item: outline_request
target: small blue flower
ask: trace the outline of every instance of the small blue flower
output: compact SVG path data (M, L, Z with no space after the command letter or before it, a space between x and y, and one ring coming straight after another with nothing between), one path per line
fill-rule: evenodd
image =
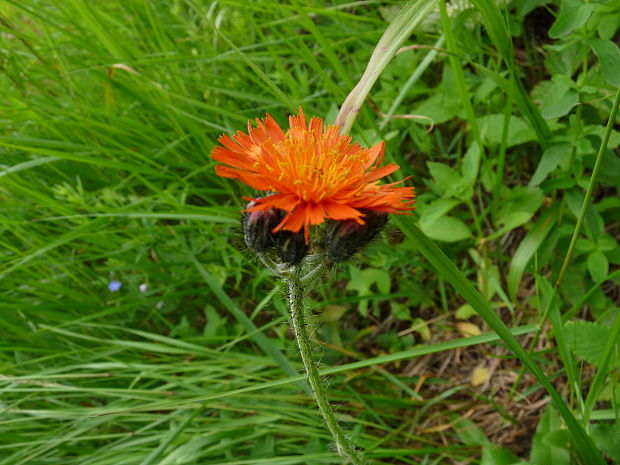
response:
M113 280L109 283L108 288L111 292L115 292L119 291L122 286L122 283L118 281L114 280Z

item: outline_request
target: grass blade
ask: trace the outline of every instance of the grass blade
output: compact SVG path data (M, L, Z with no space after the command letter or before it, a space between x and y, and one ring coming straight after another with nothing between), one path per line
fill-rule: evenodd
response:
M525 269L527 265L542 243L549 233L556 222L559 205L554 205L542 214L534 226L520 243L511 260L507 277L507 285L510 298L514 300Z
M412 217L404 216L397 219L398 224L407 237L422 254L455 289L478 313L501 338L545 388L549 393L568 427L574 440L576 447L585 463L595 465L604 465L605 461L591 439L586 433L548 378L531 357L521 346L504 323L495 313L489 304L450 259L418 228Z
M516 102L520 109L527 118L535 131L539 142L544 148L550 140L551 133L545 121L542 117L539 110L532 102L519 79L517 69L514 63L514 56L511 35L504 19L496 3L490 0L471 0L480 12L484 19L485 25L491 39L507 64L512 79L516 85L517 93L515 97Z

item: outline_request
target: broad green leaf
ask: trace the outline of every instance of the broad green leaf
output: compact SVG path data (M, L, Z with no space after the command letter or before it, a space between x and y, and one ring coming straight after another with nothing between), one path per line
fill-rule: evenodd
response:
M468 226L461 220L455 217L448 216L444 216L439 218L432 223L423 225L423 229L426 234L433 239L445 242L455 242L467 239L471 237L471 232Z
M550 146L544 151L540 161L528 185L530 187L535 187L541 184L558 165L564 157L570 155L571 151L571 145L566 143L561 143L559 144L554 144Z
M620 86L620 50L617 45L613 41L594 38L589 38L586 42L592 49L594 53L598 56L600 63L602 75L608 83L614 86Z
M411 320L411 312L408 306L399 302L391 301L390 305L392 313L398 320L403 321L407 321Z
M556 39L567 35L575 29L583 25L589 18L593 10L593 3L585 3L580 0L563 0L560 12L556 19L556 20L549 30L549 37Z
M515 228L527 222L540 207L543 203L544 197L540 189L528 189L521 186L517 186L503 199L501 208L497 214L496 223L502 226L502 231L507 231Z
M544 118L548 120L562 117L568 114L579 101L579 95L570 87L561 82L553 80L544 82L538 85L544 87L545 90L543 99L540 105L541 113Z
M614 460L620 462L620 421L617 420L613 423L604 423L602 422L591 425L592 436L597 446Z
M455 317L458 319L464 319L462 320L468 319L473 316L477 314L476 310L469 304L468 305L467 303L462 305L457 309L455 313Z
M358 296L366 296L372 293L371 288L375 283L380 293L386 294L390 293L391 277L385 270L374 268L369 268L362 270L352 265L349 265L351 279L347 284L346 289L357 292ZM358 311L364 316L366 316L368 307L368 300L362 300L359 304Z
M611 334L611 329L598 323L582 321L570 321L565 323L565 332L569 348L579 357L594 366L598 366L605 350L606 344ZM616 368L619 362L617 359L615 363Z
M431 331L428 325L424 319L417 317L412 322L412 326L416 328L416 332L421 336L424 341L430 341L431 337Z
M609 263L605 255L602 251L598 250L594 250L588 254L587 261L587 266L591 277L594 282L598 282L602 280L607 276L609 269Z
M418 211L420 215L420 223L423 228L429 226L446 214L460 203L459 200L442 197L419 208Z
M619 245L616 239L610 235L605 233L599 240L597 244L598 249L603 252L607 252L612 251L618 247Z
M568 442L561 444L557 444L553 437L554 433L561 430L563 426L561 417L558 415L553 407L550 404L546 409L538 425L534 436L530 458L531 465L571 465L571 457Z
M455 170L447 165L442 163L432 162L428 161L427 165L438 191L444 196L449 197L455 197L460 198L468 188L467 183L463 177Z
M482 451L482 455L480 465L505 465L522 464L521 460L509 451L505 449L492 445L488 444L483 447Z
M504 115L500 114L490 114L478 118L478 121L483 140L492 145L499 145L502 141L502 135L504 124ZM536 135L533 129L522 119L513 115L510 119L509 128L506 147L509 147L536 140Z
M586 210L585 217L586 233L594 242L598 243L604 232L605 228L604 220L598 211L595 205L590 204ZM583 204L584 197L581 192L574 190L567 191L567 204L571 212L578 218Z
M387 294L390 292L391 280L390 274L384 270L373 268L369 268L362 271L363 276L364 280L368 283L376 283L378 291L383 294Z
M462 111L462 106L453 100L445 97L442 92L432 96L413 108L412 113L417 115L429 117L435 125L443 123L459 116Z
M325 306L323 310L322 317L324 321L331 322L339 320L344 314L348 309L348 307L341 305L330 304Z
M457 435L462 442L467 445L475 446L488 445L490 442L483 430L472 421L466 418L460 418L453 416L455 421L454 425L454 429Z

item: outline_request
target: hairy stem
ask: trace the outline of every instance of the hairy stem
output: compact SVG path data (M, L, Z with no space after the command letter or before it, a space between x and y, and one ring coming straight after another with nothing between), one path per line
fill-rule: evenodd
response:
M316 363L312 354L310 339L307 330L303 302L303 290L300 280L299 267L293 267L284 277L288 285L289 295L289 301L292 324L295 335L308 381L314 394L316 402L328 428L335 441L338 453L354 465L361 465L362 462L355 450L349 443L335 416L332 408L326 396L325 390L320 378Z

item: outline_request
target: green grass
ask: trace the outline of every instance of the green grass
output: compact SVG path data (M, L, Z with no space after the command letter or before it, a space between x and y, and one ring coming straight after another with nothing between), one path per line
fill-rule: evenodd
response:
M209 155L221 133L233 133L269 111L282 125L296 109L334 121L341 104L362 75L378 41L405 2L222 1L0 1L0 317L0 465L310 464L341 463L299 371L301 366L289 329L284 289L243 246L238 226L245 187L215 176ZM378 78L350 134L364 146L386 139L386 160L397 162L418 193L417 212L410 218L393 220L387 232L351 263L338 266L305 300L316 316L310 323L335 414L371 464L596 464L620 459L614 439L620 432L618 385L620 224L617 97L620 74L617 2L544 4L476 0L471 8L441 2L403 44L426 46L397 54ZM489 382L473 387L470 376L475 367L489 369ZM391 115L421 115L431 120L386 118L372 108ZM461 323L472 323L483 335L467 337ZM107 290L112 278L123 283L118 293ZM545 406L549 389L555 406Z

